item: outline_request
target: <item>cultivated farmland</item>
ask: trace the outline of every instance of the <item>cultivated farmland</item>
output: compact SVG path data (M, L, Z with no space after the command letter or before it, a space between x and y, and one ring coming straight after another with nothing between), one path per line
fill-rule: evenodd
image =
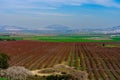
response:
M11 59L10 64L10 66L14 66L12 65L19 66L23 66L31 70L38 70L38 69L51 67L54 65L66 62L66 64L72 67L75 67L75 69L83 71L86 71L89 75L89 80L120 80L120 48L118 47L109 47L101 46L102 43L87 43L71 42L66 43L62 42L45 42L33 41L29 41L25 40L27 41L1 41L0 44L0 51L1 51L9 55ZM120 44L120 43L113 43L108 42L110 43L104 43L105 44Z

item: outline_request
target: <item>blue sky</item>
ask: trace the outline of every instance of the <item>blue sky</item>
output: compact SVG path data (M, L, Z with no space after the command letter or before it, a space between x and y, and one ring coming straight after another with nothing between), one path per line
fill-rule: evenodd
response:
M49 25L58 24L64 25L76 28L86 28L86 27L90 28L105 27L110 27L120 25L120 0L0 0L0 25L12 25L26 27L34 28L38 28L45 27Z

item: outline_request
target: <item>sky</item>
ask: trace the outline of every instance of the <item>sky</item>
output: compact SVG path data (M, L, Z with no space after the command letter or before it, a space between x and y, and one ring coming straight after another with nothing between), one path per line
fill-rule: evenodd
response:
M69 26L75 28L100 28L116 26L120 25L120 0L0 0L0 25L11 25L24 27L31 28L38 28L45 27L49 25L59 24L62 25Z

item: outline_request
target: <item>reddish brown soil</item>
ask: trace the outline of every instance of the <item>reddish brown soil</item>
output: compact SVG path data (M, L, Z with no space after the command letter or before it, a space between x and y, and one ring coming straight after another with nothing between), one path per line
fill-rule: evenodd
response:
M87 71L89 75L89 79L92 80L113 80L120 80L120 48L116 47L105 47L99 46L103 44L101 43L70 43L58 42L60 43L54 42L48 42L30 41L2 41L4 42L0 42L0 51L1 51L9 55L11 59L10 64L10 66L16 65L17 66L23 66L27 68L32 70L44 68L49 67L51 67L56 64L59 64L66 61L66 62L70 63L69 65L73 67L76 67L76 69L80 68L80 70L85 71ZM104 43L107 44L120 44L120 43ZM80 62L77 60L80 59Z

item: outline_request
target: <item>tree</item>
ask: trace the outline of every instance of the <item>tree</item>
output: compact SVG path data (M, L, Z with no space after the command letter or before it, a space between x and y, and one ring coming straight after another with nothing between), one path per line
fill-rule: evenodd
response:
M104 42L102 45L103 46L105 46Z
M5 69L9 67L8 61L10 60L9 56L1 52L0 53L0 67L1 69Z

